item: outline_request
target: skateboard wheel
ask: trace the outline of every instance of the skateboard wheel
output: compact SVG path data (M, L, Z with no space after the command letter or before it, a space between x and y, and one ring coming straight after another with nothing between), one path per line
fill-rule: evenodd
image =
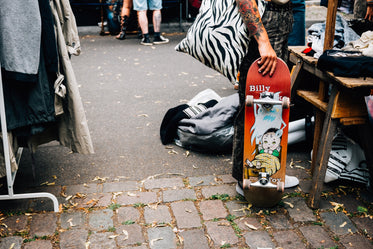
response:
M246 97L245 104L246 102L246 106L253 106L254 102L254 96L252 95L247 95Z
M277 185L277 191L282 192L284 192L284 182L278 182Z
M244 179L243 182L243 189L250 189L251 181L248 179Z
M290 98L288 97L283 97L282 100L282 105L284 109L288 109L290 106Z

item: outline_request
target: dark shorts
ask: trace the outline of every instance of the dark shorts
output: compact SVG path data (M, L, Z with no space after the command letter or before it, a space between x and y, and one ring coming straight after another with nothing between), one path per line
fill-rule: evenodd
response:
M240 101L240 105L238 113L236 117L234 125L235 131L233 143L233 150L232 157L233 163L232 176L237 180L242 181L243 173L243 145L244 123L244 106L246 79L247 71L254 60L260 57L257 46L257 43L253 38L250 42L248 52L244 58L240 66L239 91ZM280 58L287 62L288 58L288 35L292 30L293 18L291 6L290 2L284 6L277 6L271 3L267 6L262 19L263 24L268 34L271 44L277 55Z

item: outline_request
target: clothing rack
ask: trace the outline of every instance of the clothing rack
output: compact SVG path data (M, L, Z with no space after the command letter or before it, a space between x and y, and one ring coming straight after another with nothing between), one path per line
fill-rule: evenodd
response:
M5 110L4 97L1 70L0 71L0 108L1 126L3 145L4 156L5 162L6 171L7 185L8 195L0 195L0 200L28 199L33 198L50 198L53 202L54 212L59 212L59 206L57 198L53 194L45 192L34 193L18 194L14 194L14 190L13 188L17 171L12 172L11 169L9 145L7 130L6 117ZM1 69L1 64L0 67Z

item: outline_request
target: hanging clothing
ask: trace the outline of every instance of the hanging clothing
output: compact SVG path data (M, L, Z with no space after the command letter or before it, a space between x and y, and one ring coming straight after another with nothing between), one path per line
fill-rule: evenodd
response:
M63 146L67 147L73 151L83 154L90 154L94 153L91 137L89 131L84 109L81 99L77 83L70 58L71 54L80 55L80 43L75 18L68 0L52 0L50 3L53 15L60 63L60 72L64 77L63 83L66 87L67 92L65 101L64 113L58 117L58 123L57 127L52 127L44 132L30 137L28 142L30 150L34 151L37 146L47 141L58 140ZM54 137L57 133L59 138Z
M38 32L39 41L38 48L38 52L34 51L34 47L30 48L37 59L36 66L32 72L25 69L27 65L20 68L21 76L31 76L28 79L31 86L42 89L39 93L43 93L43 96L36 94L34 100L39 103L36 107L40 108L40 100L48 106L48 117L42 125L36 124L33 128L37 129L24 136L16 137L13 131L8 132L8 136L12 145L11 152L11 161L12 171L17 170L17 164L14 156L17 151L18 145L20 141L29 147L32 152L36 151L37 146L55 140L59 141L61 145L69 148L74 152L85 154L90 154L94 153L93 146L88 127L83 106L73 68L70 59L71 55L80 55L80 43L75 18L68 0L39 0L40 6L35 5L35 1L27 0L17 0L13 1L0 1L0 13L1 17L6 16L3 12L5 3L23 3L17 7L23 11L28 2L32 2L31 6L33 10L27 13L34 13L42 27ZM4 35L2 26L3 22L0 20L0 46L1 62L6 59L2 55L4 53ZM5 176L3 152L0 155L0 177ZM26 22L34 24L33 20L31 17ZM8 72L9 67L4 67L3 72ZM21 34L35 33L29 30ZM40 87L40 81L48 83ZM11 58L7 58L7 62L12 62ZM30 115L26 114L26 119L30 119ZM16 15L17 18L23 15L24 11L20 15ZM12 11L12 16L17 11ZM35 12L36 6L39 12ZM5 49L11 49L10 45ZM22 67L22 60L20 60L20 64ZM7 25L12 25L9 21ZM39 37L43 37L42 41Z
M35 82L37 78L38 69L40 58L41 28L41 19L38 1L30 0L13 0L11 1L0 1L0 59L3 70L3 77L5 77L28 82Z

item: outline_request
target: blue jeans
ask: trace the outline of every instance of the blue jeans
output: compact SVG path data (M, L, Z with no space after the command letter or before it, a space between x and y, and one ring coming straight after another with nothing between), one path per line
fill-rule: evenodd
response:
M305 0L291 0L293 9L293 16L294 20L293 25L293 29L289 36L288 41L288 45L291 46L298 46L305 45Z
M120 22L118 20L114 20L114 13L111 11L107 10L107 18L108 26L110 33L114 33L119 31L120 29Z

